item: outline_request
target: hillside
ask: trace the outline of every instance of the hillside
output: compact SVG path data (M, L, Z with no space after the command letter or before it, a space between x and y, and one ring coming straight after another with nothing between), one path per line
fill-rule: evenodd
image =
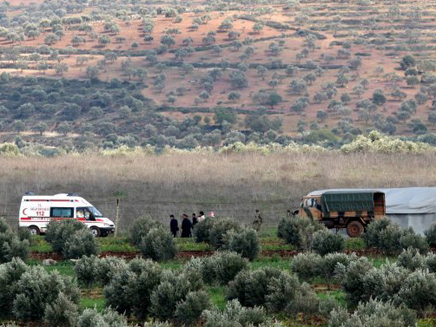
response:
M308 143L319 142L332 146L348 142L357 135L372 129L399 136L414 137L433 143L436 119L436 90L435 1L293 1L134 1L34 1L7 1L0 6L0 70L1 76L0 141L21 144L29 141L67 149L110 148L122 145L168 145L186 148L243 141L288 143L292 140Z

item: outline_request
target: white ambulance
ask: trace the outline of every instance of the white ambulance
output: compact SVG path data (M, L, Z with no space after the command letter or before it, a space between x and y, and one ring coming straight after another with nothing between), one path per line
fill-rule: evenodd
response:
M36 235L41 233L45 233L48 225L51 220L57 220L74 219L83 223L89 228L96 237L100 236L104 237L115 231L115 226L113 222L101 214L94 206L84 199L75 194L59 194L52 196L38 196L25 194L22 199L19 216L19 227L29 228L30 232Z

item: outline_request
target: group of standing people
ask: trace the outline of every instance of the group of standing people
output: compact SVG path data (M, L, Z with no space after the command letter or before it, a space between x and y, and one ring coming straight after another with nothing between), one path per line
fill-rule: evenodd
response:
M183 214L181 218L182 218L181 227L181 238L188 238L192 236L192 231L196 224L206 219L204 212L200 211L198 215L195 213L192 214L192 219L189 219L189 216L187 214ZM178 231L180 230L178 221L174 215L170 215L170 230L174 237L177 237ZM253 228L258 232L260 231L263 221L260 211L257 208L255 212L255 217L253 223ZM214 213L212 211L209 215L210 217L214 217Z
M192 221L187 214L183 214L182 216L181 231L181 237L183 238L187 238L192 236L192 231L196 224L204 220L205 219L205 215L203 211L200 211L198 215L195 213L192 214ZM174 237L176 237L179 230L179 226L178 221L175 217L174 215L170 215L170 230Z

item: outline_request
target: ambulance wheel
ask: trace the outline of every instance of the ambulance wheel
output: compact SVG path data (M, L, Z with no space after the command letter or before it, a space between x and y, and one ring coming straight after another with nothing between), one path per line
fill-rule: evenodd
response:
M36 226L30 226L29 228L28 226L29 232L30 230L31 235L39 235L40 233L40 229Z
M364 231L364 227L362 223L358 221L352 221L346 226L348 236L352 238L359 237Z
M99 237L101 234L101 230L97 227L94 226L90 228L91 231L94 236L95 237Z

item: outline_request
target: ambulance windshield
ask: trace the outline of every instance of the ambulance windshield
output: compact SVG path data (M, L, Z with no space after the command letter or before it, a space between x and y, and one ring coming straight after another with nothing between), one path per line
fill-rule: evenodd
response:
M94 207L87 207L87 208L94 216L95 217L103 217L103 215Z

